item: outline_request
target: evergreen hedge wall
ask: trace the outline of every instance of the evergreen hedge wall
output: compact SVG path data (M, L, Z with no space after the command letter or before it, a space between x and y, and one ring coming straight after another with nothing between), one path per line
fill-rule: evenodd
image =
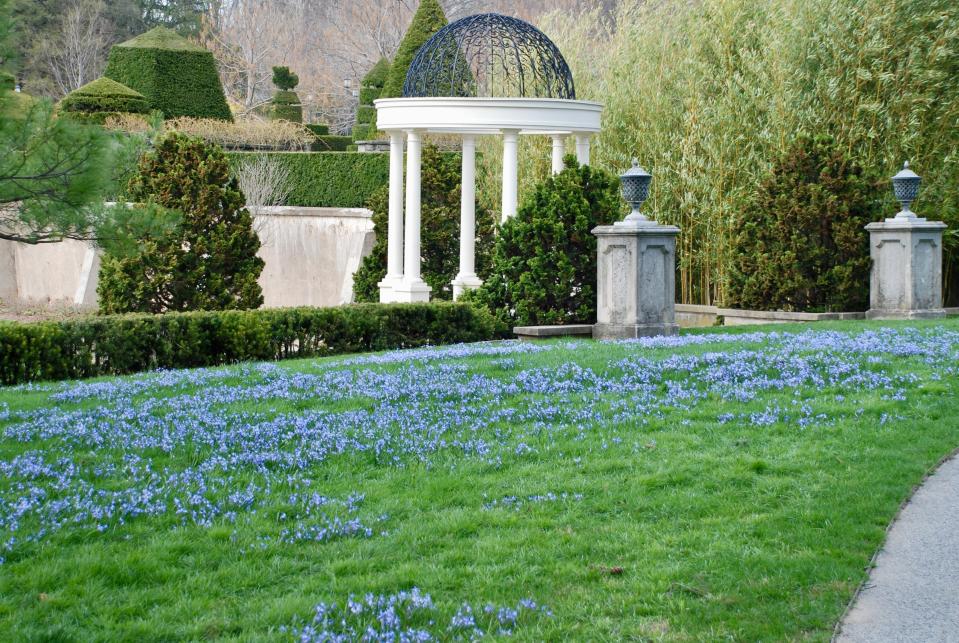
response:
M7 385L31 381L118 375L160 368L190 368L254 360L276 360L485 340L495 338L494 323L490 314L465 304L369 304L329 308L308 308L107 316L85 320L23 324L10 322L0 323L0 382Z
M131 40L112 47L104 75L144 94L152 108L163 112L165 118L170 119L182 116L232 121L232 116L226 101L212 53L191 43L171 30L160 26Z
M389 169L389 159L388 154L337 152L237 152L228 154L234 164L246 154L267 154L280 160L289 172L290 190L285 205L307 207L364 207L372 194L380 187L388 183Z

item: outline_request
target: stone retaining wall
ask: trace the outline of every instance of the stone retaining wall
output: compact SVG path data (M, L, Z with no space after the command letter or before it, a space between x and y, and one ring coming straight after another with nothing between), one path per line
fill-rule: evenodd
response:
M372 213L367 209L283 207L253 209L255 228L263 244L258 254L266 264L259 280L264 296L264 307L313 306L333 306L352 302L353 277L363 258L370 253L374 240ZM14 310L30 308L73 309L95 309L99 253L85 242L69 241L35 246L0 240L0 300L5 308Z

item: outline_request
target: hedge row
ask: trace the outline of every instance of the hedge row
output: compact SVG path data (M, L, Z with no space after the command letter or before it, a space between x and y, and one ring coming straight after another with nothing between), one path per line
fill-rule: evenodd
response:
M334 151L346 151L348 147L352 142L352 137L348 136L328 135L317 135L310 147L311 151L317 152Z
M329 125L325 124L306 124L305 127L315 136L320 136L329 135Z
M280 160L289 172L290 190L284 205L307 207L365 207L370 196L380 187L388 184L389 168L388 154L335 152L235 152L228 155L234 165L248 154L266 154Z
M490 314L465 304L365 304L331 308L308 308L108 316L83 320L27 324L0 322L0 382L7 385L40 380L52 380L126 374L160 368L190 368L254 360L279 360L492 339L497 334Z

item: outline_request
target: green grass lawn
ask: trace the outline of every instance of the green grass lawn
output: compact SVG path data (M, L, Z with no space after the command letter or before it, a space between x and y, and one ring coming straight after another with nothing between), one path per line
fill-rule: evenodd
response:
M0 389L0 640L288 640L340 633L421 631L443 640L486 634L528 640L828 640L901 503L929 470L959 445L959 320L889 324L855 322L701 331L670 340L636 343L569 342L481 344L364 356L231 367Z

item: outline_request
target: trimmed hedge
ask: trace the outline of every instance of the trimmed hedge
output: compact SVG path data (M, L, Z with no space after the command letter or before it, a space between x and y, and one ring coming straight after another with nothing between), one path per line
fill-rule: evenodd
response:
M302 123L302 105L299 97L296 92L288 90L279 90L275 94L272 100L272 109L270 115L271 119L276 120L283 120L295 123Z
M214 59L211 52L188 41L169 29L157 26L148 32L111 48L105 75L143 94L154 108L163 112L165 118L169 119L184 116L232 121L232 115L227 104Z
M378 99L383 91L379 88L371 87L363 87L360 90L359 99L360 105L372 105L374 100Z
M352 141L355 142L372 140L376 140L377 127L373 124L357 124L353 126L352 135Z
M111 79L102 77L74 90L60 101L59 109L75 120L91 121L102 125L108 117L124 113L141 114L149 113L149 103L143 95L128 87Z
M16 86L16 78L13 74L4 71L0 71L0 92L5 91L14 91Z
M465 304L368 304L329 308L306 308L111 316L83 320L24 324L9 322L0 323L0 382L7 385L40 380L52 380L126 374L160 368L189 368L256 360L278 360L494 339L497 331L489 313Z
M375 117L376 113L375 107L370 105L360 105L357 110L356 122L364 125L372 123Z
M313 135L318 137L321 136L329 135L329 125L325 124L306 124L305 126Z
M389 156L384 153L313 152L235 152L227 154L234 166L247 154L266 154L281 160L289 174L290 192L284 205L307 207L364 207L372 194L380 187L388 184L389 168Z
M352 137L348 136L328 135L315 136L315 140L310 147L311 151L316 152L341 151L347 151L348 146L352 143Z

